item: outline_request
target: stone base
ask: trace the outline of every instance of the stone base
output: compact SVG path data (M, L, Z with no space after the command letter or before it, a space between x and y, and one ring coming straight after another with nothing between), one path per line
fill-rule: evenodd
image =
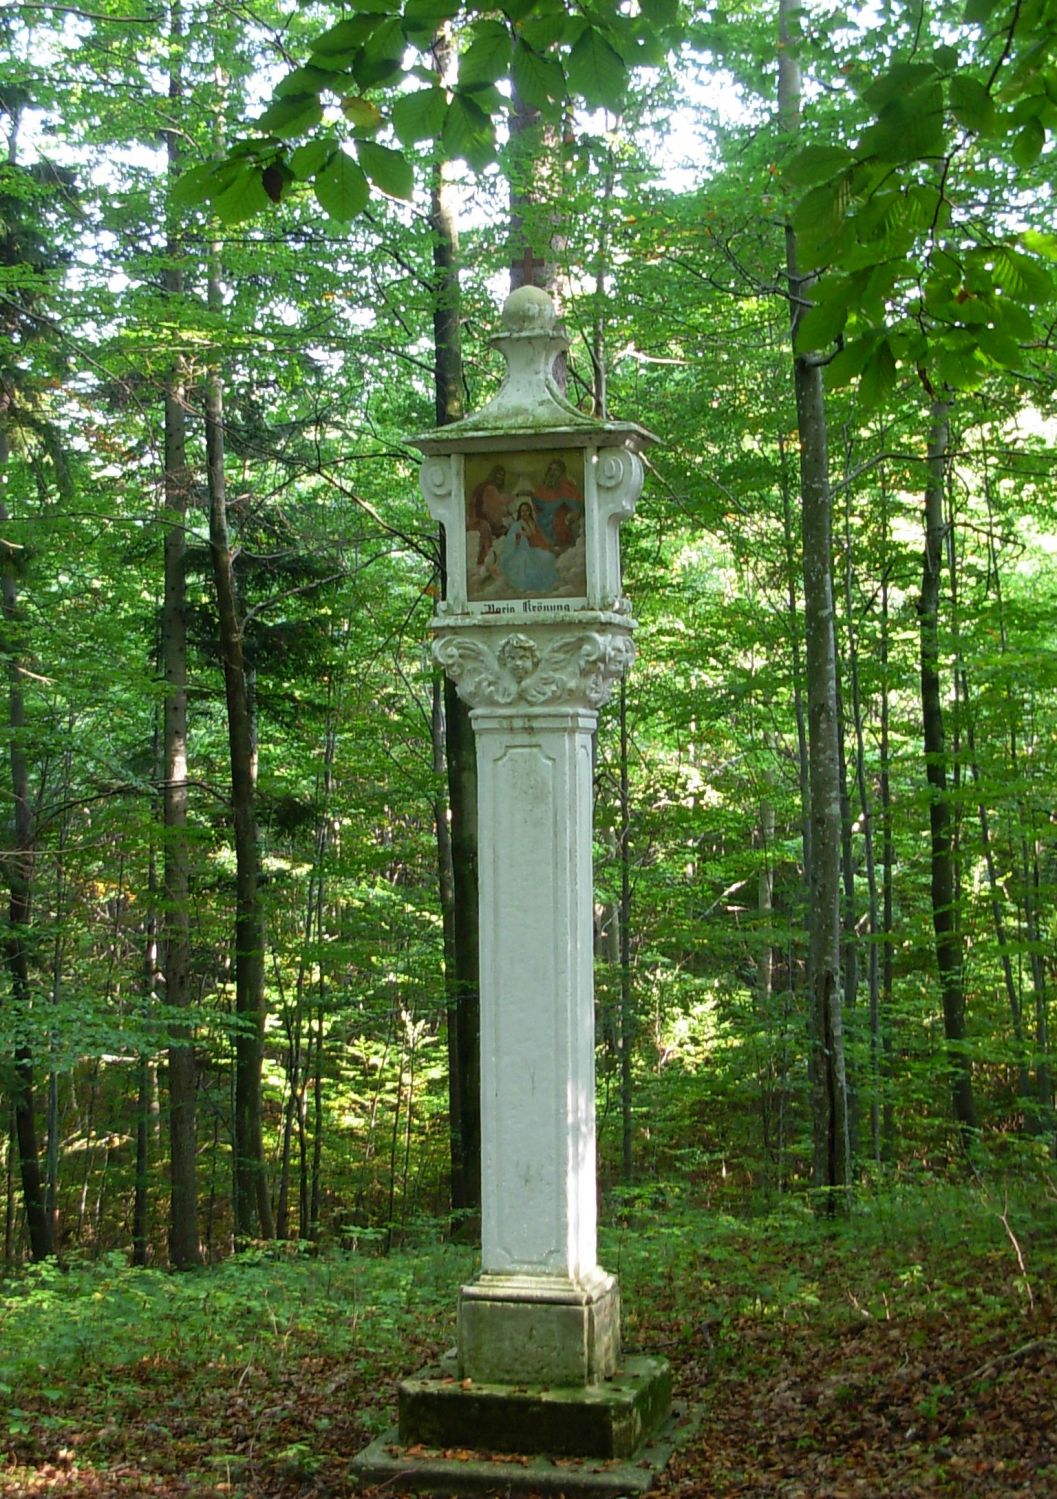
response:
M403 1447L457 1448L506 1453L543 1454L553 1458L625 1459L631 1457L668 1417L671 1405L671 1372L666 1359L641 1356L627 1358L618 1372L600 1384L554 1387L537 1384L484 1384L446 1377L435 1367L399 1386L399 1442Z
M458 1315L459 1376L482 1384L587 1386L608 1378L617 1368L620 1351L620 1305L618 1284L613 1276L599 1272L593 1282L581 1284L544 1277L483 1275L475 1282L461 1288Z
M413 1493L462 1498L479 1495L527 1496L542 1495L562 1499L608 1499L641 1494L653 1488L673 1452L690 1438L697 1424L697 1417L678 1407L654 1438L638 1450L630 1461L547 1457L493 1458L483 1452L401 1445L397 1430L390 1431L361 1451L353 1461L353 1469L362 1483L383 1486L387 1493Z

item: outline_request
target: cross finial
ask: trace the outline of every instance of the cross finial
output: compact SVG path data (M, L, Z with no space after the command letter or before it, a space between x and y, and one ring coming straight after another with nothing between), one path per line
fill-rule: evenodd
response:
M541 285L541 281L537 281L536 276L537 270L541 272L546 268L546 261L534 255L531 244L526 242L522 259L515 267L520 270L522 279L521 284L525 286Z

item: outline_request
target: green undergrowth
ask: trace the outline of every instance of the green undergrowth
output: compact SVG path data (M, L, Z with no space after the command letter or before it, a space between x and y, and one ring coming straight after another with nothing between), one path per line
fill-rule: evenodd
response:
M324 1349L331 1355L384 1351L426 1320L451 1318L452 1287L473 1270L469 1250L440 1243L426 1250L383 1257L337 1251L322 1255L299 1253L295 1245L253 1248L213 1267L178 1275L158 1269L133 1269L118 1252L96 1261L60 1266L52 1262L31 1268L19 1278L0 1285L0 1393L32 1383L44 1371L53 1378L68 1370L81 1377L149 1359L186 1360L214 1365L280 1356L288 1349Z
M279 1356L292 1345L336 1356L397 1351L406 1337L430 1329L439 1341L453 1332L456 1287L475 1272L474 1252L438 1239L432 1244L386 1256L344 1251L300 1253L296 1246L261 1246L206 1269L177 1276L160 1269L133 1269L118 1252L93 1262L31 1267L0 1285L0 1394L73 1372L79 1377L155 1358L218 1364ZM907 1300L957 1304L980 1256L1007 1263L1009 1307L1029 1306L1033 1279L1052 1278L1057 1267L1057 1191L1045 1182L1010 1199L1000 1188L964 1188L936 1182L861 1198L849 1218L820 1219L802 1199L789 1199L761 1216L703 1212L686 1201L675 1184L628 1196L617 1205L622 1217L600 1228L600 1261L620 1277L627 1318L637 1320L636 1303L656 1304L661 1286L684 1287L688 1297L711 1291L721 1311L799 1318L833 1310L832 1301L802 1268L804 1258L823 1268L841 1265L852 1307L882 1317Z
M816 1322L854 1317L887 1319L932 1309L951 1313L959 1304L972 1302L975 1312L986 1315L990 1297L997 1315L1032 1317L1038 1290L1057 1280L1057 1185L1045 1175L1030 1183L959 1185L935 1179L860 1194L848 1216L821 1217L802 1197L790 1197L759 1214L702 1213L686 1203L675 1185L631 1204L625 1222L602 1230L600 1259L620 1276L628 1326L650 1321L665 1300L657 1293L668 1284L676 1307L681 1294L696 1301L693 1311L728 1321L746 1316ZM994 1271L987 1280L999 1289L981 1293L980 1264Z
M438 1224L435 1240L390 1256L336 1249L315 1254L287 1246L260 1246L212 1268L181 1275L131 1268L116 1254L91 1263L36 1267L0 1284L0 1452L0 1497L41 1493L286 1496L298 1493L355 1494L347 1462L360 1445L392 1423L397 1379L432 1359L453 1342L457 1287L475 1272L474 1253L443 1241ZM691 1399L709 1388L710 1409L746 1412L746 1390L761 1409L723 1469L722 1440L731 1422L710 1432L710 1485L735 1492L741 1450L808 1409L824 1456L830 1400L841 1414L870 1389L903 1432L935 1429L950 1446L944 1411L978 1386L975 1370L1024 1373L1019 1348L1051 1348L1057 1265L1057 1191L1045 1173L1031 1184L958 1186L936 1181L862 1194L847 1219L822 1219L797 1198L743 1216L700 1210L673 1184L622 1196L600 1234L600 1260L620 1276L627 1347L669 1356L680 1390Z

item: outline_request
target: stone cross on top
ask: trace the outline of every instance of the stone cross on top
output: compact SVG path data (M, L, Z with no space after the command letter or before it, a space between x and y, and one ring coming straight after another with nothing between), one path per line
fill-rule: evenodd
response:
M541 274L546 270L547 263L545 259L535 256L531 245L527 240L521 262L515 262L515 271L520 273L521 286L541 286L543 279L542 274L538 282L536 275L537 269Z

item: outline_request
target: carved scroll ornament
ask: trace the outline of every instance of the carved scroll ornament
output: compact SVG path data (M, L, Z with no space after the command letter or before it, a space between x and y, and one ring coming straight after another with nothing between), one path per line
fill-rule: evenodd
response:
M607 700L615 684L631 665L636 651L632 639L627 634L585 630L552 635L540 642L518 631L503 636L494 647L480 638L462 633L445 635L433 642L433 656L455 683L460 696L473 707L560 707L596 709Z

